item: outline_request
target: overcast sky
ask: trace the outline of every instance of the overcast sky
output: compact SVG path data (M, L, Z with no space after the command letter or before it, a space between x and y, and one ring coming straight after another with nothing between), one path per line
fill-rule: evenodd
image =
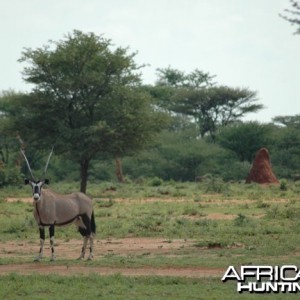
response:
M143 78L145 83L154 83L156 79L156 69L170 66L189 73L196 68L216 76L216 83L233 87L245 87L258 92L258 96L265 109L258 113L249 115L246 119L268 122L277 115L291 115L300 114L300 35L293 35L296 29L278 16L286 8L290 8L290 0L22 0L0 0L0 28L1 34L0 63L0 91L11 89L19 91L28 91L31 87L22 80L21 70L25 67L18 60L24 47L35 48L47 44L48 40L59 40L76 29L86 32L93 32L110 39L116 46L129 47L132 52L138 51L136 62L151 65L143 68Z

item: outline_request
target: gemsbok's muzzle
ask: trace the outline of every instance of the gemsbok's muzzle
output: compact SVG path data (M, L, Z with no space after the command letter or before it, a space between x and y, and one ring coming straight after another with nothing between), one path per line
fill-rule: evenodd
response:
M37 183L31 182L32 187L33 191L33 198L35 201L39 201L41 197L41 190L43 183L44 182L35 182Z

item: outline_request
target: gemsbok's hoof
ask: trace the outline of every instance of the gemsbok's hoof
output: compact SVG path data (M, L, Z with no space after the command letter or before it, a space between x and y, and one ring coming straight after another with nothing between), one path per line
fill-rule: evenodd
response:
M93 260L94 256L92 253L91 253L88 258L87 260L89 261Z

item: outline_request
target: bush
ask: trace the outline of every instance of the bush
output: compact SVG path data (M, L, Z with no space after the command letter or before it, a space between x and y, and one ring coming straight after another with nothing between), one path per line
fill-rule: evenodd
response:
M8 168L3 164L1 165L0 166L0 187L11 185L17 185L21 183L22 181L20 170L20 169L16 167Z
M205 189L205 193L220 193L227 192L229 189L229 185L226 183L221 179L216 177L206 177L204 183Z
M288 187L287 189L287 181L283 179L283 180L280 181L280 190L285 191L287 191Z
M163 182L160 178L156 177L155 177L150 181L149 185L155 187L161 186Z
M234 226L238 226L237 227L248 225L249 221L249 219L244 215L240 213L239 213L237 217L234 220Z

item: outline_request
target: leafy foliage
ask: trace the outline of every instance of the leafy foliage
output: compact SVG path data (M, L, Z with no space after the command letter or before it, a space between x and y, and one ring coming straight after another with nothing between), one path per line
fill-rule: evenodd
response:
M212 87L208 88L191 90L192 89L183 89L175 96L174 111L192 116L198 124L201 136L204 137L206 133L210 133L211 137L215 138L218 127L223 127L233 122L238 120L246 114L250 112L255 112L263 107L259 104L255 104L256 98L255 99L256 93L246 89L232 88L224 86L220 86L216 87Z
M128 49L120 48L111 51L111 41L92 33L86 34L79 31L75 31L63 40L56 42L49 41L49 45L34 50L30 49L25 50L20 61L28 63L23 72L24 80L35 85L30 94L21 95L12 101L6 112L14 119L13 125L14 129L19 131L22 137L36 147L49 148L54 144L57 152L80 165L81 191L85 192L90 161L98 154L116 156L135 151L143 146L159 128L159 119L151 109L149 96L139 88L140 82L139 66L135 65L134 58L135 54L128 54ZM18 113L22 107L23 113Z
M273 122L282 126L282 125L284 126L296 128L300 128L300 115L296 115L292 116L277 116L273 118Z
M271 143L270 132L271 134L271 127L267 125L260 124L257 122L248 122L244 123L236 123L226 127L222 129L218 137L218 141L222 147L230 150L236 154L240 161L247 161L250 163L252 162L256 152L262 147L266 147L268 148Z
M198 69L196 69L189 74L185 74L185 73L179 70L170 67L163 69L158 69L157 71L158 75L158 79L156 83L157 86L166 86L176 88L184 88L182 87L191 88L199 88L206 87L214 85L213 80L216 76L204 72Z
M294 175L299 174L300 168L300 162L299 158L300 154L300 136L299 129L292 126L285 127L276 129L276 135L275 137L276 141L274 144L274 153L272 157L272 160L274 164L274 170L278 173L284 178L292 178Z
M248 113L260 110L264 106L256 103L256 93L247 89L235 88L220 85L218 86L212 81L214 77L197 69L189 74L170 68L164 69L159 69L159 78L155 88L152 88L152 94L157 98L161 98L156 102L162 107L178 114L183 114L192 118L198 126L201 137L203 137L208 133L214 139L215 139L218 128L225 126L235 121L239 120Z

